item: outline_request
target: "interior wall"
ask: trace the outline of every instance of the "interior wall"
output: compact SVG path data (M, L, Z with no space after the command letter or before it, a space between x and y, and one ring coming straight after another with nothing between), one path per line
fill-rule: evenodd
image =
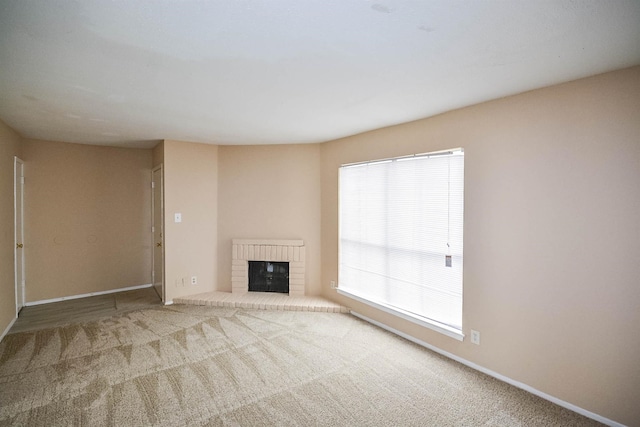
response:
M165 253L165 291L166 301L170 302L177 297L216 290L217 268L217 223L218 185L218 146L213 145L164 140L164 151ZM175 213L181 213L182 219L180 223L175 223ZM197 284L192 286L191 281L192 276L197 277Z
M27 173L25 189L25 231L26 301L31 302L147 284L151 284L151 254L150 219L151 200L150 177L152 154L150 149L130 149L33 140L25 140L23 150Z
M0 201L0 240L2 244L0 248L0 333L1 335L16 317L16 307L14 261L14 156L22 157L22 142L20 136L0 120Z
M154 168L164 162L164 141L160 141L152 150L152 164Z
M349 306L356 311L470 361L584 409L627 425L638 425L640 408L630 396L640 396L640 333L640 262L640 67L635 67L474 106L423 120L326 143L322 148L322 282L324 295ZM338 244L338 168L340 164L452 148L465 148L464 333L469 336L471 328L481 333L481 345L472 345L466 337L463 343L394 317L337 294L329 286L329 280L337 280Z
M231 260L232 238L302 239L306 247L306 267L305 292L308 296L321 294L320 279L321 264L320 249L320 146L316 144L301 145L235 146L220 146L219 181L218 290L231 292Z

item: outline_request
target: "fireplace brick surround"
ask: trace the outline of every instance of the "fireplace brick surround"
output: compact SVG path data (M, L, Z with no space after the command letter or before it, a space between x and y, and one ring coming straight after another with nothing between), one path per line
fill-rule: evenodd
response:
M305 296L305 277L306 273L305 266L306 252L303 240L257 239L232 239L232 293L248 293L248 261L289 262L289 296Z

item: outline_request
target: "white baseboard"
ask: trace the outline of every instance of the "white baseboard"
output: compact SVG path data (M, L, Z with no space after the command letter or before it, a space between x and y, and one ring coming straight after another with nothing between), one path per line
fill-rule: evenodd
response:
M88 297L93 296L102 295L120 292L141 289L150 287L154 286L151 284L144 284L128 287L115 289L111 290L94 292L90 293L75 295L63 297L37 301L29 302L25 303L25 306L32 306L57 302Z
M173 300L168 301L164 302L164 305L171 305L175 304L173 302Z
M5 329L0 336L0 343L2 340L7 334L10 330L13 325L16 321L17 320L17 316L12 319L12 320Z
M419 345L458 362L480 372L484 373L497 379L533 394L560 406L609 426L614 427L625 427L624 425L599 415L557 398L534 388L528 385L505 376L455 355L402 332L377 321L362 315L356 312L352 311L350 313L355 316L370 323L404 338Z

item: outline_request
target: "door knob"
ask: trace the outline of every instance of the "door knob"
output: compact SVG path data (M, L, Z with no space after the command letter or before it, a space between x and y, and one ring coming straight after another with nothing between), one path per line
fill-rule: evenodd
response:
M23 248L23 244L21 243L17 243L16 246L16 248Z

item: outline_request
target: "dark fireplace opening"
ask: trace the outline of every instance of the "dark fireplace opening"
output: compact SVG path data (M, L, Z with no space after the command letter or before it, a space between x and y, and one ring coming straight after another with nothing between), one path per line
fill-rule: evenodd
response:
M248 268L249 284L248 290L255 292L268 292L289 293L289 262L252 261L248 261L249 269Z

